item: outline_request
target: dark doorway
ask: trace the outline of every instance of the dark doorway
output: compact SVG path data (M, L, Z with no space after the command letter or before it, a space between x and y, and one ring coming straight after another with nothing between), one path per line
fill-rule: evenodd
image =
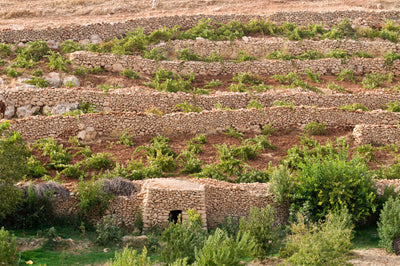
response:
M174 211L170 211L169 216L169 217L168 221L170 222L177 223L178 221L181 222L182 218L182 211L180 210L172 210Z

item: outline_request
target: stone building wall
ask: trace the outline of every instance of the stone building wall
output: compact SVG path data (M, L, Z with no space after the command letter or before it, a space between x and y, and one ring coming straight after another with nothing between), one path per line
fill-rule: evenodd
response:
M356 143L360 145L363 144L371 144L377 146L389 145L394 144L400 144L400 130L399 126L395 125L374 125L362 124L360 125L356 125L354 129L352 134Z
M251 100L257 99L265 107L271 107L275 101L287 100L292 102L296 105L300 105L324 107L337 107L348 104L358 103L364 105L370 110L379 109L385 109L385 106L390 102L400 101L400 95L396 94L384 93L371 91L370 93L356 94L319 94L307 91L290 89L286 90L282 89L272 90L262 93L244 93L218 92L208 95L195 95L181 92L177 93L172 93L160 92L145 88L138 87L136 88L112 90L104 94L101 90L89 89L57 88L37 88L33 89L17 88L6 88L0 88L0 99L6 103L8 109L14 110L8 113L7 119L18 116L20 109L27 108L31 110L37 110L41 109L45 112L56 114L60 114L66 111L68 107L75 108L82 102L89 102L95 105L98 111L115 111L142 112L156 108L165 113L170 113L175 106L186 101L191 104L205 110L212 110L219 101L223 106L233 109L246 108Z
M69 59L74 61L75 64L90 68L97 67L104 67L107 71L120 72L126 68L131 69L136 72L144 73L150 75L155 73L157 69L162 68L182 75L193 73L195 76L200 75L208 75L212 76L221 75L232 75L244 72L260 75L265 75L286 74L290 72L303 73L307 68L314 72L318 72L323 75L328 74L337 74L344 69L353 70L355 75L362 75L374 72L385 74L390 72L396 75L400 75L400 60L395 60L392 66L387 66L385 58L352 58L347 60L332 58L327 58L316 60L300 60L296 59L290 60L273 60L237 62L212 62L212 63L197 61L156 61L132 55L97 54L85 51L80 51L69 54Z
M205 15L153 17L132 19L121 22L109 22L80 25L73 25L54 28L40 29L36 29L28 28L20 30L4 30L0 32L0 41L5 42L12 43L32 41L40 39L45 40L51 40L56 42L60 42L70 39L79 41L80 40L99 38L106 40L116 37L121 37L127 32L135 30L138 26L144 28L147 33L164 26L168 28L178 25L185 29L191 28L197 24L200 19L207 18L211 18L216 23L228 23L233 20L247 22L252 19L260 18L281 24L286 21L296 23L299 25L307 25L315 23L321 23L327 25L337 24L345 18L349 18L355 25L364 25L374 27L379 27L388 19L398 22L400 11L383 11L373 12L348 10L350 11L318 12L307 11L289 12L278 12L268 15Z
M152 114L123 112L116 112L80 115L75 117L67 116L53 116L47 117L37 116L21 119L10 120L11 125L9 131L19 131L25 139L35 139L48 137L65 138L77 135L79 131L84 130L88 127L92 127L99 136L117 136L125 131L136 136L163 134L169 135L174 134L188 134L221 132L230 126L244 132L249 131L259 132L262 126L273 122L275 127L285 127L303 125L313 122L326 123L327 126L354 126L360 124L372 124L395 125L399 123L400 114L379 110L369 112L353 111L345 111L335 108L320 108L304 106L290 108L286 107L275 107L265 108L261 110L255 109L223 110L203 111L199 113L173 113L162 116Z

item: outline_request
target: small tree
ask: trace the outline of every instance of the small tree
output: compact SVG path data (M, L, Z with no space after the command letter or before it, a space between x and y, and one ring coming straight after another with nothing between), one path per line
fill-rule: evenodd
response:
M396 198L390 197L388 201L385 203L380 215L380 220L378 223L378 232L380 239L380 246L384 247L389 252L394 252L392 243L395 238L400 238L400 199Z
M28 159L30 155L30 151L29 150L19 133L15 132L4 134L2 133L9 128L10 124L8 121L0 124L0 218L3 218L7 215L13 212L20 201L22 197L22 192L13 185L21 180L28 171L27 166Z
M5 230L3 226L0 230L0 265L18 265L19 263L19 257L18 246L17 242L16 237L12 235L6 230Z

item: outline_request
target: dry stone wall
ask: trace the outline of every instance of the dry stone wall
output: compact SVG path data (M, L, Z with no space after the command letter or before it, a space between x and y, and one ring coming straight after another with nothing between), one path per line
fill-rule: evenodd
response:
M354 139L356 143L360 145L365 144L369 144L377 146L389 145L394 144L399 144L400 140L400 130L399 126L395 125L380 125L363 124L355 126L352 134Z
M373 12L348 10L350 11L318 12L307 11L291 12L277 12L270 15L205 15L183 16L174 16L141 18L133 19L122 22L96 23L92 24L64 26L56 28L38 29L28 28L20 30L4 30L0 32L0 41L9 43L26 42L40 39L45 40L50 40L54 42L60 42L70 39L78 41L82 40L99 39L105 40L122 36L126 33L134 30L138 27L144 28L146 32L150 32L161 27L171 28L176 25L180 26L184 29L190 28L196 25L200 19L211 18L216 23L228 23L233 20L244 22L259 18L282 24L284 21L297 23L299 25L308 25L314 23L322 23L326 25L337 24L345 18L349 18L355 25L362 25L374 27L382 26L387 18L396 22L399 21L400 11L383 11Z
M85 51L80 51L70 54L69 59L74 61L75 64L90 68L95 67L104 67L107 71L121 72L121 69L127 68L137 72L148 74L154 74L159 67L168 70L181 74L208 75L233 75L239 73L246 72L261 75L265 75L286 74L290 72L303 73L306 69L323 74L337 74L344 69L354 70L354 74L358 75L362 75L374 72L385 74L390 72L396 75L400 75L400 60L395 60L392 66L388 66L384 58L353 58L348 60L332 58L328 58L316 60L276 60L250 61L237 63L233 62L227 62L221 63L217 62L211 63L195 61L161 61L157 62L153 60L145 59L139 56L127 55L118 56L111 54L97 54Z
M126 131L136 136L162 134L188 134L221 132L230 126L244 132L249 131L259 132L262 126L272 122L277 127L283 127L303 125L313 121L324 123L328 126L354 126L360 124L373 124L396 125L400 120L400 114L379 110L369 112L355 111L345 111L335 108L321 108L301 106L292 108L282 107L272 107L261 110L253 109L203 111L199 113L174 113L161 116L151 114L123 112L116 112L82 115L74 117L70 116L33 117L10 120L11 125L9 130L20 132L25 139L35 139L48 137L63 138L76 135L90 126L99 136L116 136Z
M292 102L296 105L314 106L323 107L337 107L348 104L359 103L371 110L378 109L384 109L389 102L400 101L400 95L379 92L375 92L359 94L319 94L312 92L306 92L301 89L277 90L272 90L267 92L254 94L244 93L219 92L209 95L194 95L182 92L174 93L159 92L143 87L124 89L112 90L106 93L96 89L56 88L9 88L0 88L0 99L6 103L8 109L13 109L13 112L8 112L6 118L9 119L18 114L21 109L29 107L32 110L41 110L46 113L60 114L70 109L76 109L79 103L84 102L89 102L95 105L98 111L116 111L141 112L156 108L160 110L164 113L170 113L175 106L186 101L191 104L206 110L212 110L219 101L223 106L233 109L246 108L251 100L257 99L265 107L271 107L275 101L287 100Z
M236 60L240 52L244 52L250 56L258 58L264 58L269 54L277 50L280 50L292 55L299 55L308 51L313 50L325 54L334 49L341 49L353 54L360 51L364 51L369 53L374 56L382 56L391 50L396 53L400 53L400 44L382 40L377 41L341 40L332 40L328 39L315 41L314 40L290 41L280 38L260 38L242 37L244 38L232 41L212 41L200 38L193 40L177 40L149 46L148 49L159 48L163 50L168 58L177 58L179 51L189 48L190 52L195 53L203 57L207 57L214 53L219 54L223 59L232 60Z

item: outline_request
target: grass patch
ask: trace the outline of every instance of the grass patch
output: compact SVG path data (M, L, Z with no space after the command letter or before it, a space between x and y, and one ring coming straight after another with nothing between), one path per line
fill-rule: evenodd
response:
M355 231L354 237L352 241L354 249L363 249L378 248L379 246L379 238L377 230L377 227L373 226L369 226L371 227L365 227L357 228Z

